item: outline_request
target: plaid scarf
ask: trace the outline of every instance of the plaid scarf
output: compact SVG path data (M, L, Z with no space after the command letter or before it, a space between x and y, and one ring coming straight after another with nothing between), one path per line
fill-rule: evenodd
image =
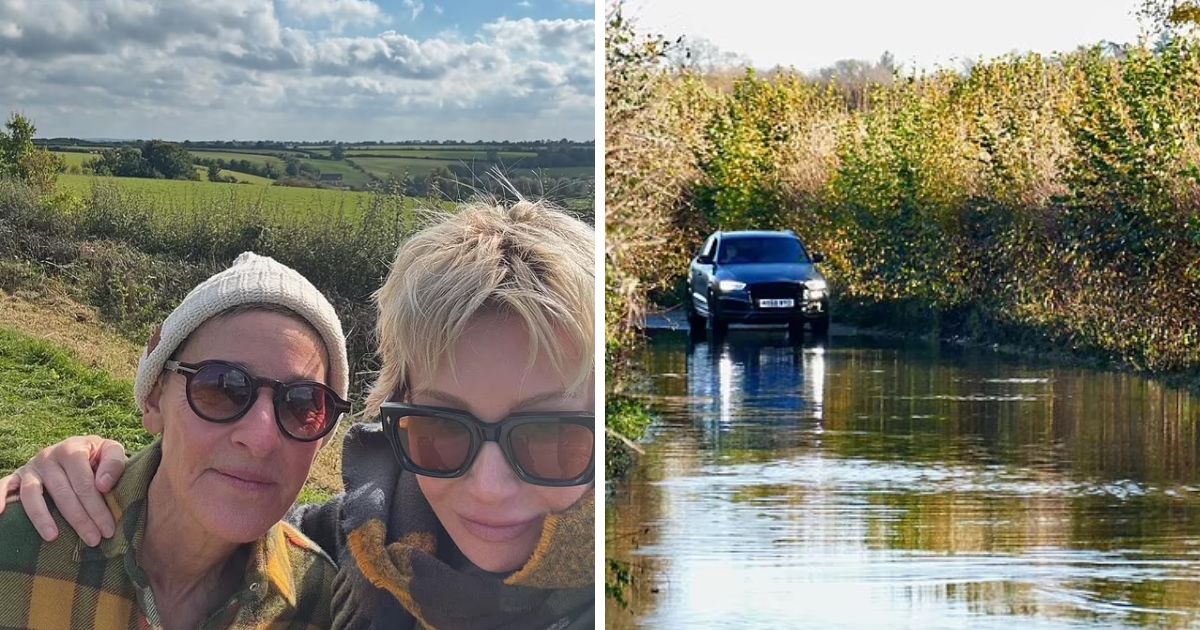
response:
M462 557L419 489L415 476L400 469L378 424L355 426L346 437L343 473L347 488L354 488L342 500L338 526L340 572L335 579L333 602L334 628L368 628L493 629L559 629L594 626L594 489L566 511L548 516L533 556L521 569L505 577L490 574L461 561L471 569L456 569L446 559Z

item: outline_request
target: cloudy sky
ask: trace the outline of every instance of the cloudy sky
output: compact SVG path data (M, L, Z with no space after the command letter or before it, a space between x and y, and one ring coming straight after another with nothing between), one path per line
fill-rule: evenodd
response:
M1049 53L1067 51L1104 40L1123 43L1137 40L1140 26L1134 14L1141 2L1133 0L875 0L811 1L783 3L772 0L741 0L721 3L686 0L626 0L625 12L642 31L671 36L685 35L707 39L723 51L743 54L757 67L791 66L808 73L844 59L876 60L887 50L908 68L962 67L962 61L993 57L1015 51Z
M36 121L39 137L66 136L98 138L362 140L594 138L594 6L591 0L169 0L0 0L0 115L17 110Z

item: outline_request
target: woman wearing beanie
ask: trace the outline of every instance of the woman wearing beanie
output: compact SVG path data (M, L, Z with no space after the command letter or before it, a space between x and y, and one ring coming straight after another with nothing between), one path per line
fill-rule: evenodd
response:
M332 618L338 628L574 628L594 625L594 414L594 307L593 232L587 225L541 204L521 202L511 207L470 206L413 236L401 246L384 286L377 292L380 374L367 398L367 414L381 422L354 426L344 441L343 476L347 493L324 505L303 507L292 515L295 523L338 560L339 570L333 587Z
M271 259L247 253L190 292L151 339L139 363L134 392L147 430L160 437L129 461L119 481L105 500L117 527L106 540L64 528L62 536L44 543L18 505L0 515L0 570L0 628L170 628L328 625L335 566L316 544L280 520L298 495L322 442L346 410L347 362L342 327L330 303L299 273ZM60 527L67 522L56 508L49 514ZM76 499L61 496L60 506Z

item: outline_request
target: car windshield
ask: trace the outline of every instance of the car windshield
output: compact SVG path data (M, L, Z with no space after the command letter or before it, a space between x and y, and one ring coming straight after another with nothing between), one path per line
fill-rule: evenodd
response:
M800 242L794 238L768 237L745 237L747 238L726 239L721 243L717 261L721 264L791 263L809 262L807 256Z

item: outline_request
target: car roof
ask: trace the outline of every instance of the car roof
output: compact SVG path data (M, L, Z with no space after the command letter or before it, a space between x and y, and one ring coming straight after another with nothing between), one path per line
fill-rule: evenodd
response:
M765 237L770 238L774 237L781 238L799 238L791 231L774 231L752 230L746 231L720 231L715 233L723 239L728 238L745 238L754 237L758 238Z

